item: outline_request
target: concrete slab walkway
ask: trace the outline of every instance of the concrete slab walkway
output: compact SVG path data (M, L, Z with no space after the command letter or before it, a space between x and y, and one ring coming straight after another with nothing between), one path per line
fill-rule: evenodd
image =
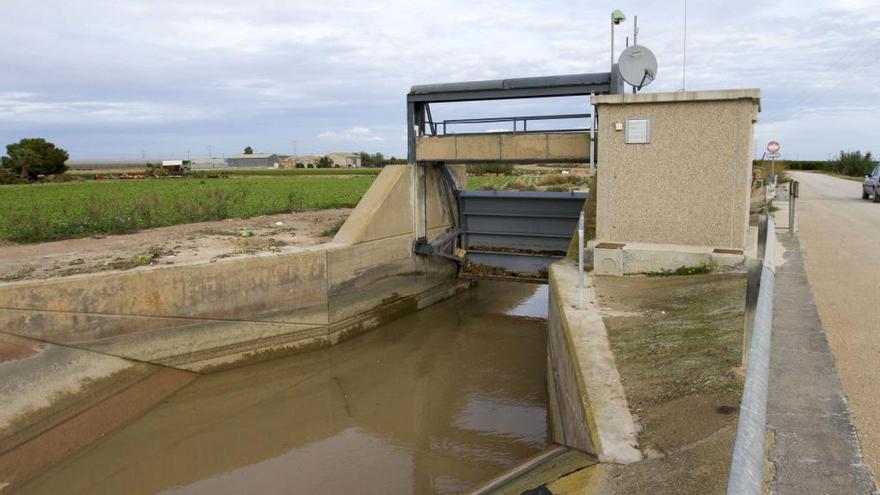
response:
M864 463L858 439L826 336L817 312L813 295L805 273L798 238L779 228L778 239L785 249L783 260L776 269L773 331L767 423L775 438L770 447L769 458L773 466L768 493L781 495L834 494L878 494L869 469Z

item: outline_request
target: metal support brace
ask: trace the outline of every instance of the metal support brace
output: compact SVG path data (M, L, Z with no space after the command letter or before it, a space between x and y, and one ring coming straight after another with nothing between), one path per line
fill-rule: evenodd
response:
M445 252L448 245L456 240L463 230L458 228L438 238L435 242L429 242L427 237L421 237L416 240L413 247L413 252L416 254L430 256L439 256L453 260L461 264L464 260L454 254L449 254Z

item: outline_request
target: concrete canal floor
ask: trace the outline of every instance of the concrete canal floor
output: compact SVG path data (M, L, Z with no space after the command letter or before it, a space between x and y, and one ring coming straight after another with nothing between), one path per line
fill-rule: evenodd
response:
M543 451L548 445L546 374L546 285L483 283L471 290L334 347L201 377L126 427L33 480L20 491L26 494L173 494L226 493L394 494L461 493Z

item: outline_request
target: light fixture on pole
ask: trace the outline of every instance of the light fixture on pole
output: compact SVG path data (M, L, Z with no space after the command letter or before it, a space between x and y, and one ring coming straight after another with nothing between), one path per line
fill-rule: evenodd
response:
M611 14L611 61L612 67L615 62L614 39L614 27L627 19L624 14L620 9L615 9Z

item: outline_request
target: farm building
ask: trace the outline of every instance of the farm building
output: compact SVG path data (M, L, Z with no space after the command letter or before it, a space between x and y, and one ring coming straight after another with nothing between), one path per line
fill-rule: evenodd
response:
M361 156L357 153L333 152L326 155L333 161L334 167L345 168L360 168L362 165Z
M225 168L229 167L226 161L220 158L193 158L190 165L192 169L210 169Z
M362 167L361 156L357 153L333 152L326 155L301 155L296 158L296 163L301 164L306 168L317 168L319 160L325 156L333 162L332 168L358 168Z
M300 155L296 157L296 164L302 164L304 168L316 168L317 164L321 157L320 155Z
M231 156L226 159L227 164L231 167L236 168L274 168L279 161L280 157L276 154L254 153L256 154L247 154Z
M167 173L174 174L183 174L190 168L191 162L190 160L163 160L161 164L162 170Z

